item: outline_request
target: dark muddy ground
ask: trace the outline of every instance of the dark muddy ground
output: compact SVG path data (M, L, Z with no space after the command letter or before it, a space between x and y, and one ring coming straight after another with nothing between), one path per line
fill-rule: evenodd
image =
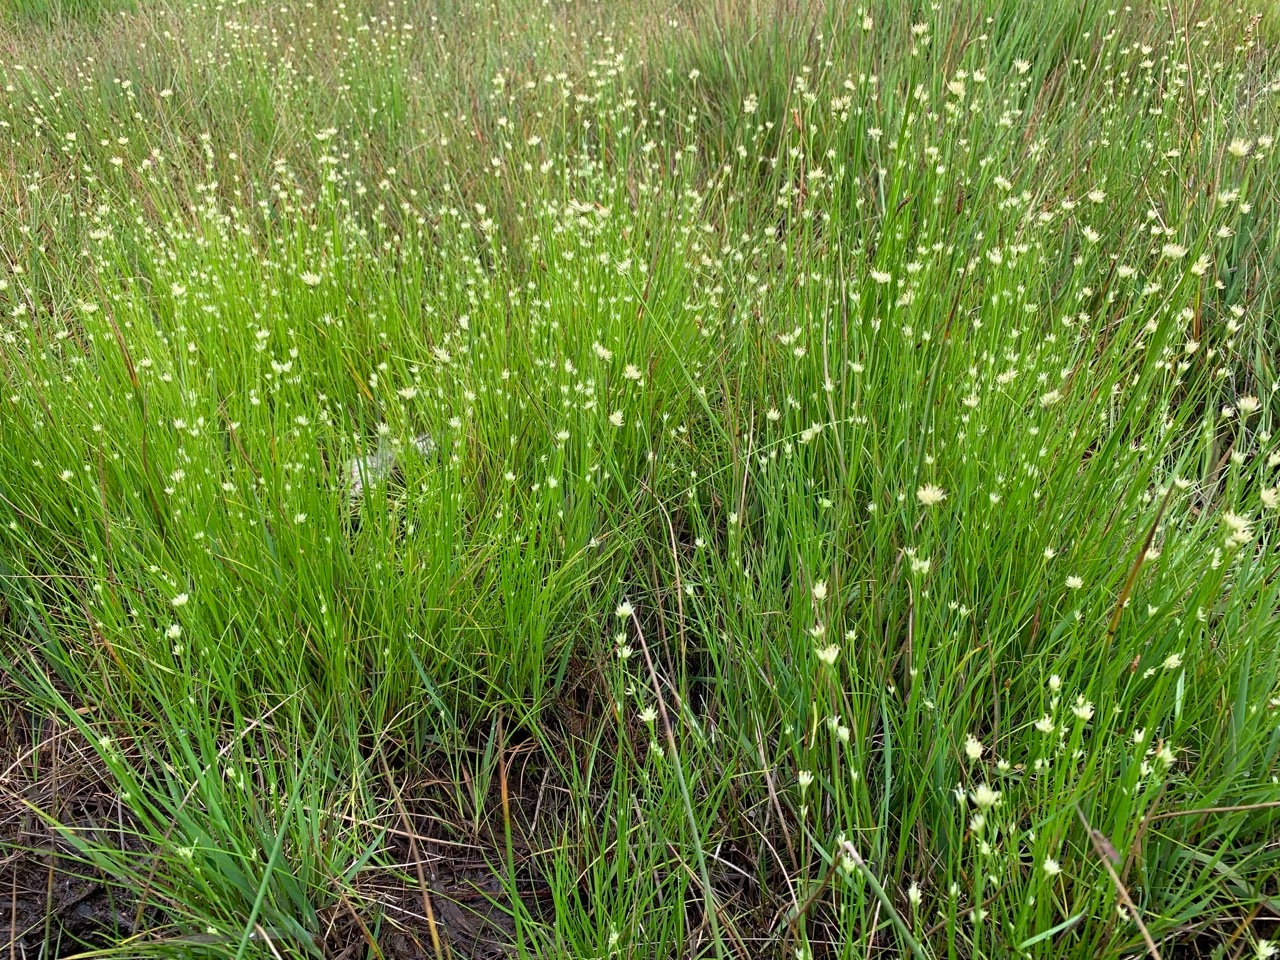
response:
M133 858L139 874L149 871L153 853L131 830L131 813L112 790L110 779L92 748L67 720L25 708L0 671L0 960L53 960L115 946L126 940L209 943L208 935L180 929L154 895L140 897L139 887L104 875L78 856L67 830ZM501 879L506 857L497 832L474 835L463 825L446 825L434 814L447 807L442 782L400 757L395 772L386 767L385 814L378 825L386 839L377 859L319 913L320 923L308 951L333 960L413 960L441 955L456 960L496 960L518 954L508 889ZM1248 957L1255 937L1277 937L1280 925L1271 910L1260 907L1249 916L1228 915L1163 947L1165 958ZM531 742L511 748L509 788L513 819L525 829L537 821L547 772ZM759 923L756 931L744 926L745 943L767 958L780 945L767 934L778 903L760 898L760 890L732 886L741 871L716 876L724 901ZM518 875L516 886L527 915L549 922L555 918L548 887L534 875ZM898 957L892 938L885 935L871 943L867 956ZM532 858L519 840L515 845L516 870L523 871ZM688 904L691 936L699 939L699 903ZM814 955L835 956L840 946L834 939ZM812 918L811 937L822 918L818 910Z
M4 719L0 721L0 940L5 956L53 958L114 944L133 933L136 925L151 919L145 910L141 918L129 898L77 856L73 845L48 820L125 850L137 845L128 832L128 813L106 786L106 778L95 757L71 727L47 717L32 716L6 697L0 704Z
M138 890L111 879L82 860L64 833L69 830L136 856L144 866L151 852L130 831L130 813L111 790L108 775L75 728L60 720L23 711L13 697L0 697L0 958L7 960L52 960L114 946L133 935L142 940L183 938L183 933L167 922L161 905L139 903ZM360 875L353 891L321 911L315 945L324 956L346 960L376 955L395 960L436 956L432 926L446 956L491 960L513 954L514 932L503 885L493 865L502 861L491 842L465 843L435 839L430 834L431 818L416 815L411 783L406 783L407 824L397 817L378 865ZM531 914L539 915L546 890L531 881L519 884ZM427 889L425 901L418 877L419 859ZM208 939L195 933L192 942Z

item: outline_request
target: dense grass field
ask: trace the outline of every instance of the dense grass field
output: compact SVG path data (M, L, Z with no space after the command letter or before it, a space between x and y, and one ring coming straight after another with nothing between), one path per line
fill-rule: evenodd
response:
M1280 40L1259 6L1081 0L831 3L801 0L429 0L25 0L0 7L0 925L7 956L453 958L1271 957L1280 934L1280 350Z

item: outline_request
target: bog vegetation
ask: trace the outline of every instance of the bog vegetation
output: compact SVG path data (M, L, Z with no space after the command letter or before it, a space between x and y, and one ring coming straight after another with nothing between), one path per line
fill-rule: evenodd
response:
M26 1L0 14L0 887L16 956L412 957L1270 957L1280 910L1280 644L1277 135L1280 53L1259 11L1223 3L982 0L874 3L303 0ZM59 891L89 881L100 905L86 924Z

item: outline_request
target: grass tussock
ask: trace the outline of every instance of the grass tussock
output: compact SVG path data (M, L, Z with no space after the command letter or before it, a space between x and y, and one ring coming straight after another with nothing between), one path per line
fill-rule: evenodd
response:
M1280 680L1276 411L1277 68L1265 22L1236 8L985 0L945 5L675 4L236 3L150 5L89 20L27 18L0 41L0 699L11 716L0 740L0 878L17 955L242 956L845 957L1269 956L1277 919Z

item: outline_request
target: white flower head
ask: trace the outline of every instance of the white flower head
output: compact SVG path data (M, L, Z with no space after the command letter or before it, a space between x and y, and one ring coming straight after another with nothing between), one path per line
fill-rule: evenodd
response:
M992 788L988 784L984 783L979 785L971 792L971 798L974 804L981 810L985 811L990 809L1000 801L1001 796L1001 792Z
M936 505L942 502L947 496L946 492L940 487L933 484L927 484L918 488L916 493L917 499L921 504L927 507Z

